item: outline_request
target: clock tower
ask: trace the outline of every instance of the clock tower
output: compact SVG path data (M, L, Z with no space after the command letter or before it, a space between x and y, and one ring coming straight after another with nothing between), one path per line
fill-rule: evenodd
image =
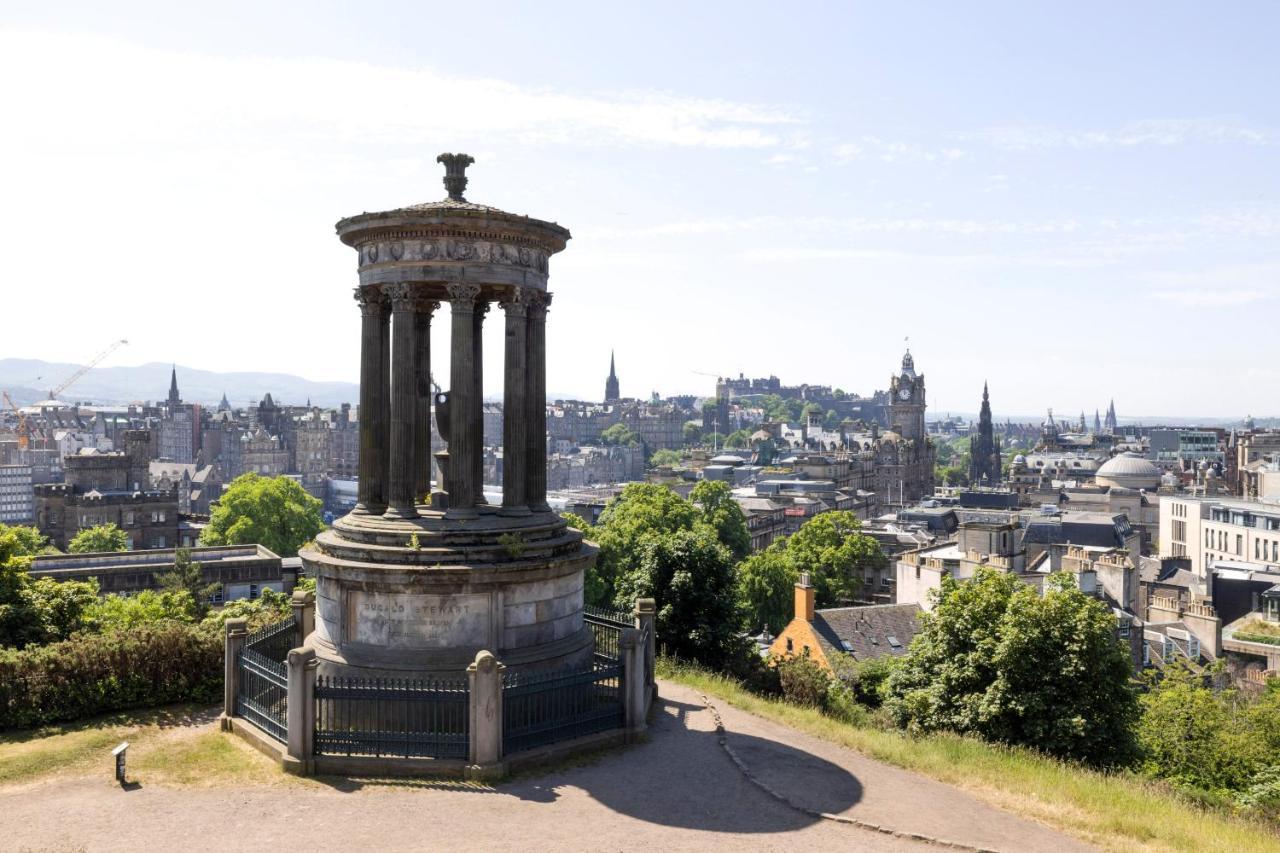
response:
M903 438L922 443L926 437L925 419L926 401L924 376L915 374L913 356L908 349L902 359L901 372L890 379L889 427L901 434Z

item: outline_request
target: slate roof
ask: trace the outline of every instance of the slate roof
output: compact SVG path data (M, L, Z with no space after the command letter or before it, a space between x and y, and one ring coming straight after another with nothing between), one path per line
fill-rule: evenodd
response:
M903 656L920 626L919 617L922 610L916 603L861 606L815 610L812 625L827 655L848 654L858 661L865 661L889 655Z

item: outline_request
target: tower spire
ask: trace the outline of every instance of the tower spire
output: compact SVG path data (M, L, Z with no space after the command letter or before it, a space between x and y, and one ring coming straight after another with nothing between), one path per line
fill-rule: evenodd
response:
M180 397L176 377L176 364L173 364L171 372L171 382L168 394L168 401L171 406L176 405L180 402Z
M609 375L606 381L605 398L605 402L617 402L620 398L619 382L616 374L614 353L611 348L610 365L610 370Z

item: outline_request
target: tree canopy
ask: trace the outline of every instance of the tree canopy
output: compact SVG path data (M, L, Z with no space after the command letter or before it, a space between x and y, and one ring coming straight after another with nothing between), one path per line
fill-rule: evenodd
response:
M32 546L32 539L20 532L22 528L8 527L0 531L0 647L22 647L65 639L85 625L85 613L98 599L97 581L75 581L59 582L48 578L32 579L28 572L31 562L28 552Z
M1116 639L1116 619L1101 602L1080 592L1067 575L1053 577L1043 595L1011 574L983 567L967 582L944 577L935 610L922 616L922 626L900 666L890 676L888 709L897 723L914 731L948 730L1009 744L1024 745L1058 756L1101 766L1129 763L1135 751L1132 729L1137 713L1137 700L1129 683L1131 666L1127 648Z
M282 557L296 556L298 549L325 529L321 512L323 503L310 495L294 480L284 477L264 477L254 473L245 473L232 482L214 507L209 524L201 535L201 545L260 544Z
M701 513L702 519L712 526L720 542L729 550L731 557L735 563L745 558L751 551L751 542L745 515L736 501L728 484L723 482L702 480L691 490L690 499Z
M127 534L113 523L107 523L80 530L68 543L68 552L73 553L119 552L128 550L129 544Z
M724 447L734 449L744 449L748 447L750 443L750 433L745 429L739 429L725 436L723 443Z
M600 439L603 446L637 446L640 442L640 437L624 423L616 423L604 429L601 433Z
M777 540L763 551L746 558L739 569L739 596L751 630L766 627L776 634L793 616L794 588L801 572L808 572L815 588L817 605L821 607L839 606L852 600L860 587L865 570L884 567L886 560L877 541L861 532L861 522L849 511L832 511L817 515L807 521L792 536Z
M220 588L218 583L204 583L201 564L191 559L189 549L182 548L177 550L175 557L175 564L172 569L157 576L157 581L162 590L172 593L184 593L190 597L195 617L201 620L209 610L209 598Z
M653 454L649 460L650 466L654 467L667 466L679 466L683 460L680 452L672 449L660 449Z

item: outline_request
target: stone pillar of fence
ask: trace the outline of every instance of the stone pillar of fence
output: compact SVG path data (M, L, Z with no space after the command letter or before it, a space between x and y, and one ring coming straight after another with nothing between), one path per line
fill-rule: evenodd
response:
M315 597L313 593L302 590L295 590L292 594L291 604L294 622L297 629L296 646L302 646L307 638L314 630L315 622Z
M644 669L646 685L649 691L646 704L657 696L656 673L656 601L652 598L641 598L636 600L634 612L636 627L640 633L645 645L644 654Z
M287 755L284 761L284 770L298 774L310 774L314 767L313 745L315 722L315 675L317 667L315 650L304 648L295 648L287 654Z
M644 675L644 644L640 642L640 633L634 628L622 629L619 641L619 655L622 665L622 678L624 713L624 721L628 740L633 740L645 730L648 705L646 694L648 690Z
M472 779L489 779L501 776L505 771L502 760L503 736L503 672L506 668L489 651L480 651L467 670L469 685L469 765L465 774Z
M222 717L222 726L224 730L230 728L230 719L236 715L236 703L239 675L237 663L239 655L244 646L247 635L247 620L243 618L233 618L225 621L224 674L224 707Z

